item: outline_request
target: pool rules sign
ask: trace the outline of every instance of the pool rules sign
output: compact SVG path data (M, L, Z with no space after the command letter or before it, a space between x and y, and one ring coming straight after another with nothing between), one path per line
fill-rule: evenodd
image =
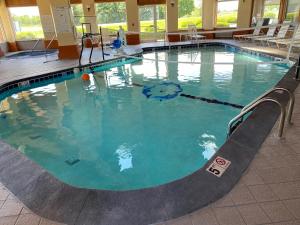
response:
M217 156L214 160L206 170L210 173L211 173L220 178L227 169L230 166L231 162L221 157Z

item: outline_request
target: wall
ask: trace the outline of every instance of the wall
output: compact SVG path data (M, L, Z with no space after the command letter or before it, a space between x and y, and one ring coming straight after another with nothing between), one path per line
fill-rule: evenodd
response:
M237 21L237 27L242 28L248 27L251 25L251 21L253 5L253 0L239 0L238 16Z

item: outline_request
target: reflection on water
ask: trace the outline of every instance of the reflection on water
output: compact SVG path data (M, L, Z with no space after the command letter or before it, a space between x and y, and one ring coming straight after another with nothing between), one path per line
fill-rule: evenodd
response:
M118 156L119 164L120 168L120 172L127 169L133 168L132 161L132 156L131 152L133 148L134 147L127 147L126 144L121 144L118 149L117 148L116 153Z
M216 152L218 148L216 142L216 137L214 135L202 134L201 139L201 143L200 141L199 145L204 148L204 151L202 152L203 156L206 160L210 160L211 158Z
M166 62L141 61L94 74L90 74L90 81L84 82L79 78L32 89L12 95L1 102L0 119L0 138L12 145L60 179L67 183L81 187L117 190L129 190L160 185L183 177L199 169L210 159L226 140L227 124L240 110L232 107L200 101L195 98L184 98L179 95L175 98L161 101L146 97L142 92L144 86L158 85L166 81L180 85L186 95L215 99L236 104L244 105L276 84L288 69L274 65L265 66L246 63L267 60L269 59L255 57L242 53L227 52L223 47L207 47L199 51L185 49L181 52L173 50L145 54L146 58L160 59L174 61L206 62L203 64L177 64ZM153 89L160 94L168 94L172 89ZM233 65L215 65L214 62L233 62ZM69 159L76 160L75 164L66 164Z

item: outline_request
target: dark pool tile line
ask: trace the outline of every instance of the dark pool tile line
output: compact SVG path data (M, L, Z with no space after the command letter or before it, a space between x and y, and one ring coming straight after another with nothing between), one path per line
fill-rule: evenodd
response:
M240 105L227 102L218 100L216 99L211 99L197 96L181 93L180 96L191 99L198 100L213 104L218 104L226 106L232 106L230 107L241 109L245 107L241 105Z

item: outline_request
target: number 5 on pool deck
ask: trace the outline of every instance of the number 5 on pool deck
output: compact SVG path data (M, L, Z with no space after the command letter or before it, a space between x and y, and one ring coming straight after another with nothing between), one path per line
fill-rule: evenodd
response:
M218 156L214 160L209 166L206 170L210 173L211 173L218 177L221 177L228 167L230 166L231 162L223 158Z

